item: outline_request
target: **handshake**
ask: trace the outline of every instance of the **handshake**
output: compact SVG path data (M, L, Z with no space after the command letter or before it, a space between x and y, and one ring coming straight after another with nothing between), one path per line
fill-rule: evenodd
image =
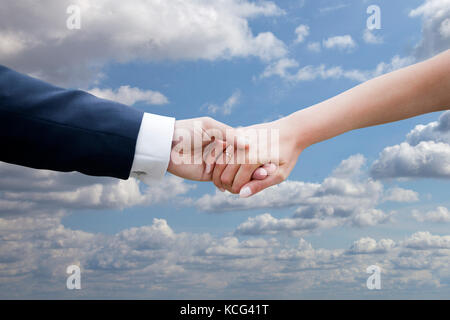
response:
M273 122L242 128L233 128L208 117L176 121L168 171L173 174L186 179L200 181L212 181L218 189L223 192L227 190L244 198L251 196L262 190L285 180L294 166L301 151L301 147L293 138L293 133L289 138L289 126L286 118ZM280 150L280 140L283 140L283 146Z

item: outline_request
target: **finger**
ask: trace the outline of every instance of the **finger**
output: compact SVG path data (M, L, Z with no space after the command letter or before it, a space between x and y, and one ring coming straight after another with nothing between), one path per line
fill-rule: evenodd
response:
M274 164L272 163L268 163L270 164L266 164L263 166L258 168L253 172L252 179L258 180L262 180L266 178L268 178L266 177L275 173L278 167Z
M215 141L206 146L203 153L203 157L205 165L205 172L208 176L213 171L217 157L219 157L223 152L226 148L227 146L225 141L217 140L215 140Z
M232 193L238 193L240 190L233 191L233 187L232 189L233 184L236 174L241 166L242 165L229 163L226 167L221 176L222 186L227 190Z
M275 174L278 169L278 166L276 164L272 163L267 163L269 164L266 164L262 167L267 170L268 175L272 175Z
M224 193L225 189L222 184L221 177L222 173L225 169L228 163L231 159L231 157L227 157L227 153L230 153L234 149L233 146L228 146L225 151L225 152L221 153L216 159L215 165L213 170L212 179L213 182L218 189Z
M257 180L261 180L265 179L268 175L267 170L263 167L258 167L252 174L251 180L252 179L253 181L253 179Z
M239 193L243 185L247 183L251 180L253 174L254 174L255 170L257 170L260 165L256 164L257 165L241 165L234 177L234 180L231 189L233 194L234 193ZM260 166L261 175L265 170L267 177L267 171L261 167ZM224 172L225 173L221 175L223 176L226 173Z
M284 180L283 179L280 175L271 175L266 178L267 179L261 180L253 180L249 182L242 187L240 191L240 197L242 198L246 198L256 194L257 193L267 188L280 183Z

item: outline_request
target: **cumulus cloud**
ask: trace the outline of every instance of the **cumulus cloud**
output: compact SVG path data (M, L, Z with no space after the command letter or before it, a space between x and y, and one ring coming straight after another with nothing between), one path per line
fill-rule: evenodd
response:
M131 248L140 250L153 249L158 249L162 248L169 247L175 238L176 237L174 232L167 223L167 221L163 219L154 219L152 225L148 226L136 227L124 230L117 234L117 238L127 243Z
M361 155L355 155L343 161L322 183L308 183L300 181L287 181L272 187L248 199L241 199L233 195L216 191L214 195L206 194L193 202L198 210L214 213L230 211L258 209L258 208L271 209L296 207L294 215L288 218L277 219L269 213L250 218L236 229L236 234L278 234L301 235L322 228L329 228L345 224L359 227L372 226L389 221L394 212L385 212L375 207L382 202L384 191L381 183L366 177L363 169L366 159Z
M294 68L299 66L299 64L296 60L287 58L283 58L267 66L263 73L261 74L261 78L267 78L275 75L280 77L281 78L290 78L291 76L289 72L288 73L288 69Z
M373 164L371 168L371 175L377 179L407 177L436 178L450 178L450 127L449 122L450 116L450 112L444 112L436 122L432 122L426 125L418 125L408 134L405 141L398 145L387 147L380 153L379 157Z
M403 246L409 248L420 250L435 249L450 249L450 236L447 235L445 236L434 235L429 232L417 232L403 242Z
M322 42L324 48L331 49L347 50L352 49L356 47L356 43L350 35L345 35L341 36L338 36L330 37L326 39Z
M0 196L0 215L34 214L36 212L58 212L62 210L97 209L123 209L128 207L149 205L164 202L187 193L196 186L185 183L183 179L173 176L167 177L159 184L141 189L137 180L133 178L126 180L86 176L79 173L63 173L45 170L37 170L4 163L0 163L0 173L4 174L0 177L0 186L3 190Z
M0 58L5 65L59 84L76 83L85 84L98 78L104 65L110 62L126 62L132 60L156 61L164 59L177 60L192 60L201 59L212 60L254 56L266 60L283 57L286 53L286 47L272 32L264 32L254 35L249 26L249 20L259 16L267 17L284 15L284 11L279 8L272 2L265 1L255 2L234 0L218 1L173 0L163 1L152 1L137 0L116 2L111 0L94 1L76 0L49 0L44 5L37 3L31 4L24 0L5 3L0 13ZM78 5L81 10L81 30L72 30L66 29L66 10L69 5Z
M303 238L294 243L279 241L273 238L253 238L242 240L235 236L212 236L206 233L185 233L174 230L165 219L155 218L151 224L126 229L111 235L91 233L67 228L61 222L62 215L42 215L36 216L0 218L0 297L5 298L71 298L74 294L65 288L67 266L75 264L80 266L82 273L82 290L76 293L82 298L136 298L144 296L152 298L194 298L200 296L223 298L231 295L238 297L273 298L273 292L281 292L280 298L299 297L321 289L328 293L331 287L348 296L363 297L368 291L365 287L366 267L376 262L389 277L383 278L383 285L390 288L390 295L416 291L404 289L430 287L439 290L440 280L450 274L449 236L440 236L425 232L418 232L402 241L364 237L354 241L348 249L342 248L331 249L316 248Z
M341 3L336 5L325 7L320 8L319 11L322 14L324 14L332 12L345 8L349 6L349 4L345 4Z
M237 227L235 234L240 235L270 235L285 234L293 236L302 236L309 231L321 228L329 228L337 225L339 223L335 220L329 219L328 220L318 219L301 219L289 218L277 219L268 213L254 217L251 217Z
M395 187L387 190L384 197L383 201L400 202L415 202L419 200L419 194L416 192L412 190L405 189L397 187Z
M415 219L420 222L446 223L450 222L450 211L445 207L440 206L435 209L436 210L428 211L424 213L418 210L413 210L412 214Z
M305 25L301 24L303 25L299 25L295 30L296 37L295 42L296 43L300 43L304 42L305 38L309 35L309 26Z
M397 55L392 58L390 62L381 62L372 70L351 69L347 70L340 66L334 66L328 67L324 64L316 66L310 65L304 66L299 68L299 64L296 60L285 58L272 63L267 66L260 77L263 78L267 78L273 76L277 76L287 81L296 82L310 81L318 79L346 79L358 82L363 82L386 73L405 67L411 64L415 61L413 57L401 57Z
M368 254L381 253L385 253L395 247L395 242L390 239L382 239L377 242L377 241L369 237L365 237L355 241L347 252L347 253L352 254Z
M309 51L316 52L316 53L321 51L321 46L320 42L310 42L309 44L308 42L307 48Z
M342 161L340 165L334 170L332 174L321 183L310 183L299 181L286 181L278 185L272 187L254 196L247 199L241 199L229 193L216 192L213 196L208 194L196 200L196 205L199 210L215 212L261 208L274 208L333 203L339 202L342 206L348 203L351 207L352 199L369 206L377 202L381 195L383 190L381 183L373 180L364 178L362 168L366 161L364 156L358 154Z
M10 185L15 190L2 193L2 210L9 206L16 213L0 217L0 296L12 298L69 297L64 285L67 276L65 270L68 265L76 264L81 267L84 286L81 295L86 298L160 297L193 297L206 294L217 298L236 292L245 296L267 297L260 292L273 292L261 289L269 282L272 290L281 288L290 295L300 292L307 293L310 288L330 288L330 279L341 285L347 284L353 288L361 282L359 272L364 272L368 263L373 264L373 254L377 255L376 262L382 263L383 269L392 273L390 285L402 288L406 282L417 288L417 281L423 281L423 276L417 273L414 277L398 271L398 267L415 269L426 274L435 283L447 270L449 255L442 251L447 247L445 236L415 235L398 243L388 239L377 240L366 237L356 241L349 249L316 249L302 238L294 246L266 236L284 235L300 236L319 228L326 228L360 219L361 215L368 211L368 221L381 218L383 213L367 206L374 199L368 199L369 195L382 196L382 190L360 177L365 161L364 157L357 155L346 160L334 170L331 179L319 184L296 184L304 188L303 195L309 199L308 192L312 192L311 213L304 212L305 203L299 213L301 217L279 218L266 214L250 218L237 227L234 234L223 237L202 233L179 233L164 219L154 219L152 224L125 229L111 235L101 234L69 229L61 223L65 212L56 209L86 208L90 207L99 208L129 206L148 201L164 201L169 193L183 194L190 189L179 179L167 179L158 189L151 192L154 198L135 188L134 182L126 181L121 188L111 179L28 169L5 164L0 165L0 185ZM347 198L365 210L345 212ZM283 193L292 201L298 194L294 187L291 192ZM99 184L107 188L105 193L91 188ZM274 194L275 198L266 202L274 206L278 196ZM22 205L25 212L21 213L17 205ZM239 236L252 236L243 241ZM101 207L97 201L103 197ZM409 252L420 251L420 255ZM345 209L338 209L340 203ZM86 192L76 191L86 188ZM29 282L36 284L30 288ZM286 287L287 281L292 287Z
M294 82L307 81L318 79L348 79L353 81L362 82L381 75L407 66L420 60L425 59L450 48L450 20L448 17L450 13L450 0L425 0L421 6L410 11L409 16L413 18L422 17L422 39L411 55L403 57L397 55L392 58L390 62L381 62L372 70L364 70L354 69L346 70L340 66L332 66L328 67L324 65L312 66L314 65L301 66L296 60L284 58L269 65L261 75L261 78L266 78L272 76L278 76L283 79ZM352 50L357 46L356 43L350 35L345 35L327 38L323 40L322 44L318 42L309 43L307 47L310 51L319 52L322 47L329 49ZM375 44L379 44L383 42L382 37L369 30L365 30L363 34L363 39L366 43ZM297 70L291 70L297 68Z
M204 252L205 255L227 258L246 258L265 255L270 253L276 246L277 242L274 238L270 241L261 238L257 239L242 241L235 237L227 237L215 240Z
M115 90L108 88L105 89L95 88L89 90L89 93L101 98L111 100L131 106L139 102L141 102L150 105L161 105L169 103L167 96L166 98L162 93L156 91L148 90L142 90L138 88L127 86L121 86Z
M205 106L208 112L208 113L213 114L222 113L223 115L227 115L231 114L232 111L235 106L239 103L241 95L241 91L239 90L235 90L231 96L221 105L213 104L206 104Z
M418 145L420 142L433 141L439 143L450 144L450 111L446 111L441 114L438 120L425 125L418 125L410 132L408 134L406 138L406 142L411 145L414 146Z
M395 146L385 148L380 154L379 159L375 161L371 169L372 176L379 179L386 178L415 177L450 178L450 145L442 143L437 143L433 141L425 141L413 146L405 142Z
M366 43L373 44L382 44L383 42L383 37L375 34L373 30L365 29L363 35L363 39Z
M417 46L415 50L415 56L419 59L425 59L450 48L449 26L450 6L450 0L425 0L423 4L416 8L410 11L409 16L413 18L418 17L422 17L423 24L422 25L422 37L421 41Z

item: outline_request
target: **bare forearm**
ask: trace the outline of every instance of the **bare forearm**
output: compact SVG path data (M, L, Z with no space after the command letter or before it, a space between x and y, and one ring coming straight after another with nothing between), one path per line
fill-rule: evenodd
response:
M351 130L401 120L422 114L450 108L450 50L448 50L429 60L389 73L366 82L330 99L311 107L299 111L285 118L296 128L300 128L298 134L298 141L301 148L333 137Z

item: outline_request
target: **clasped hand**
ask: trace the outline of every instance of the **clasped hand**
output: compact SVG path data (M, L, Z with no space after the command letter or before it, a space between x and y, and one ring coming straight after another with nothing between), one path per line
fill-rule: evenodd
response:
M234 194L238 194L242 197L248 197L285 180L293 168L302 149L290 136L287 118L268 123L236 129L208 117L176 121L171 154L168 171L185 179L200 181L212 181L221 192L226 190Z

